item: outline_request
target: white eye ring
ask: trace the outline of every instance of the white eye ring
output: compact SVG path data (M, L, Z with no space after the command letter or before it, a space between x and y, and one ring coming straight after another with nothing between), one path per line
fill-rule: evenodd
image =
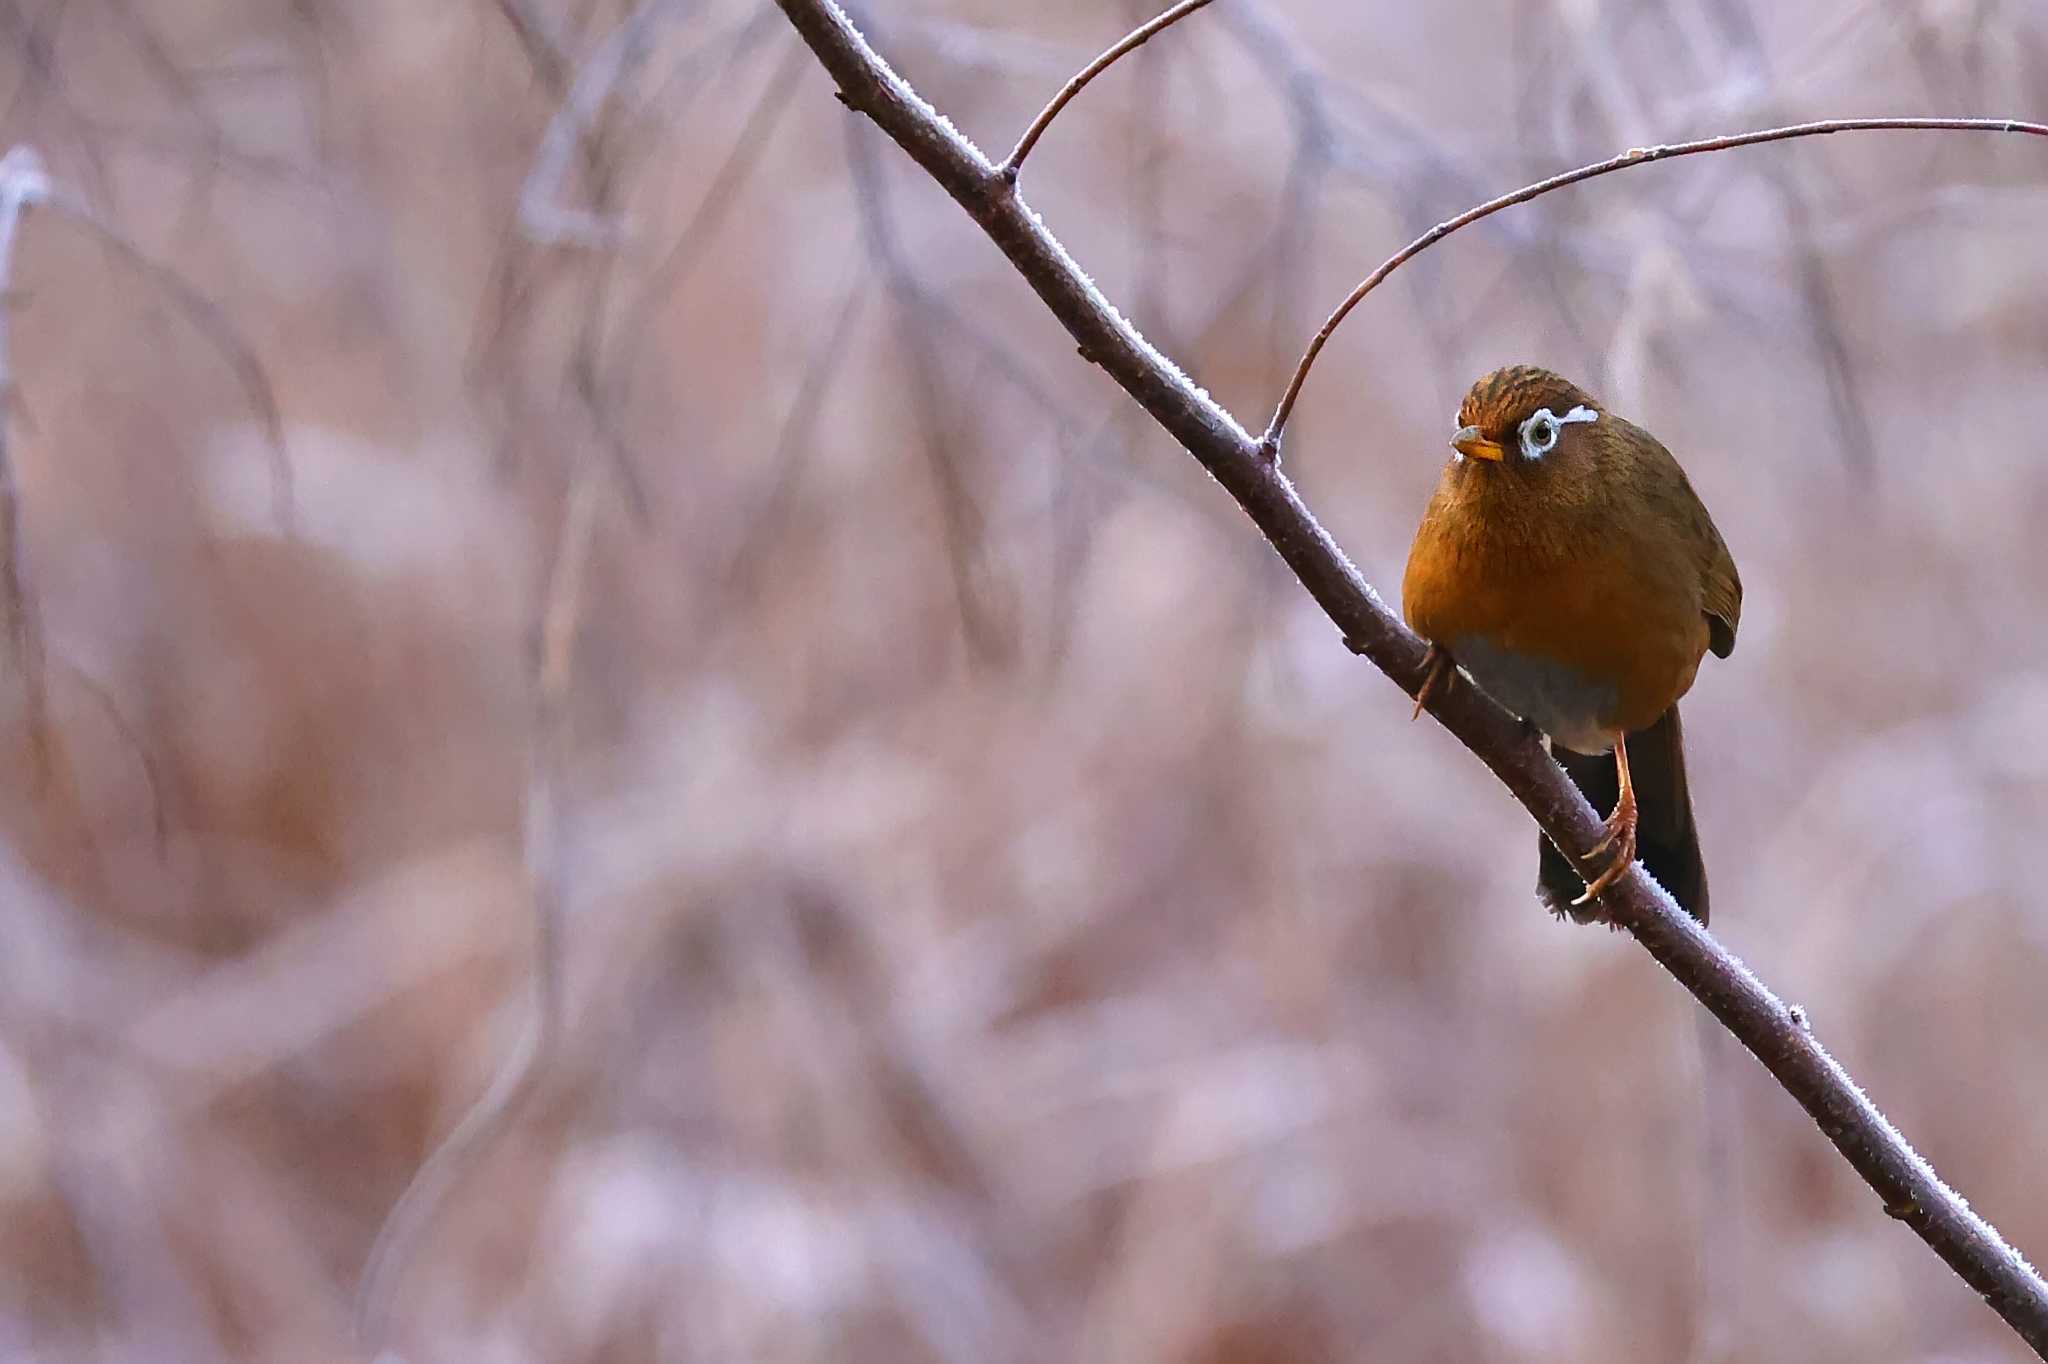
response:
M1564 424L1597 422L1598 413L1583 405L1578 405L1562 417L1555 416L1549 408L1541 408L1523 421L1518 429L1518 439L1522 455L1534 461L1554 449Z

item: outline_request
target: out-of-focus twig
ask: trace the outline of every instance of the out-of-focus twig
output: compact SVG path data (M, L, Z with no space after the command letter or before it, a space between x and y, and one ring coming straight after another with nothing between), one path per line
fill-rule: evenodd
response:
M1481 193L1487 175L1440 140L1440 128L1324 71L1312 51L1266 0L1236 0L1216 17L1285 99L1296 126L1296 143L1317 153L1313 163L1297 157L1296 170L1314 167L1318 191L1326 173L1374 196L1396 220L1418 231L1430 223L1430 205L1465 203ZM1561 233L1540 218L1531 221L1498 219L1494 227L1516 245L1514 279L1523 287L1533 278L1544 289L1573 335L1583 341L1561 270L1567 259L1578 273L1593 272L1611 277L1626 274L1626 252L1585 232ZM1448 361L1461 350L1473 329L1467 321L1436 307L1423 307L1414 316L1432 350ZM1524 64L1542 69L1542 54L1520 49ZM1280 384L1298 356L1290 353L1280 364ZM1288 238L1276 236L1272 251L1282 252ZM1532 6L1516 6L1518 16L1537 12ZM1471 305L1476 313L1486 307L1482 299ZM1289 221L1292 208L1284 208L1281 220ZM1281 196L1285 205L1294 185Z
M1765 176L1781 196L1793 245L1796 274L1846 464L1860 472L1868 469L1874 460L1875 434L1862 399L1842 317L1816 230L1812 203L1795 158L1770 164ZM1736 64L1760 87L1761 117L1774 121L1784 116L1778 93L1783 83L1773 75L1771 55L1752 15L1734 3L1681 7L1669 18L1701 67L1710 60L1704 48L1711 38L1698 30L1710 26L1736 50ZM1678 16L1696 11L1700 23L1679 24Z
M274 457L280 523L290 525L291 491L279 410L261 365L213 303L174 272L150 259L130 240L56 187L34 148L20 144L0 159L0 610L13 663L21 675L33 781L39 791L56 774L59 749L50 709L47 658L24 537L21 489L11 438L14 385L11 345L11 309L14 298L13 267L23 221L30 207L40 207L82 227L159 282L231 361L262 418ZM65 665L138 752L148 786L153 830L160 857L167 837L161 784L154 757L104 689L84 671Z
M50 758L47 728L47 688L40 635L23 542L20 490L10 438L14 392L11 363L9 318L13 297L13 258L21 224L28 208L47 202L53 189L38 152L23 144L12 148L0 161L0 609L13 659L23 678L26 717L38 786L48 774Z
M57 664L101 711L120 739L133 751L142 774L148 799L153 845L159 864L167 857L170 830L166 785L158 758L144 735L127 715L109 690L89 673L60 654L56 658Z
M848 355L850 335L866 297L865 280L856 280L834 310L833 319L818 335L766 466L769 471L756 505L738 517L739 530L732 543L721 578L734 586L736 598L746 591L792 499L803 464L813 448L812 436L831 383Z
M857 125L849 127L848 156L865 242L898 305L899 333L906 354L921 434L920 445L932 477L941 512L941 527L964 638L977 660L1006 662L1013 651L1013 615L1009 603L993 593L985 571L988 555L984 517L961 467L959 425L942 378L942 353L936 343L939 329L928 324L923 292L918 286L902 246L871 134Z
M482 1150L500 1136L536 1092L560 1033L562 981L562 920L565 891L562 778L567 708L573 680L574 648L584 600L584 583L597 523L601 482L593 469L578 469L566 497L559 537L537 619L533 725L526 800L524 858L534 925L532 1003L526 1026L484 1093L421 1165L385 1219L367 1257L358 1291L355 1316L358 1339L373 1355L381 1352L387 1339L398 1280L428 1222Z
M643 528L652 520L647 492L629 443L618 426L617 411L625 405L607 402L600 379L600 353L610 288L618 262L618 247L625 242L625 223L616 205L617 168L609 147L608 126L595 122L599 110L647 56L654 19L672 17L681 7L679 0L645 0L593 53L578 72L526 184L531 188L545 161L557 158L556 185L566 171L567 153L550 147L564 115L575 109L574 145L582 150L591 207L571 214L586 223L607 225L604 234L577 239L577 244L594 249L595 260L585 292L583 316L568 364L572 382L591 425L608 454L635 523ZM565 242L550 233L550 216L521 209L521 224L528 237L544 248Z
M551 21L529 0L496 0L497 7L526 53L538 76L559 96L567 93L571 66L565 54L562 42Z
M1685 142L1635 148L1614 157L1570 170L1498 197L1436 225L1382 263L1341 302L1309 344L1259 444L1267 459L1276 458L1285 426L1312 365L1333 332L1355 306L1399 266L1450 234L1493 214L1579 182L1656 161L1790 139L1854 131L1909 130L2006 132L2048 137L2048 125L2017 120L1905 117L1825 120Z
M1136 29L1101 54L1070 79L1034 119L999 168L999 173L1007 180L1014 183L1025 159L1061 111L1093 80L1117 61L1187 15L1206 6L1211 0L1184 0Z
M170 298L189 323L231 369L262 430L271 463L273 513L281 529L290 533L294 524L294 481L281 409L263 363L220 306L178 272L155 259L124 232L112 225L79 198L53 185L45 202L50 211L81 227Z
M654 319L705 258L705 247L738 204L747 181L763 164L762 151L780 124L801 70L801 49L791 49L757 95L730 147L677 235L648 274L613 331L609 349L618 375L605 389L605 405L617 413L629 408L640 366L658 361L661 348L645 343ZM736 48L747 40L744 30L731 41Z
M1003 175L877 54L832 0L776 0L833 78L842 102L875 122L971 216L1074 338L1084 356L1105 370L1204 466L1243 508L1346 638L1412 696L1424 681L1424 644L1388 609L1305 505L1261 443L1140 335L1094 285ZM1636 867L1603 893L1600 903L1610 922L1628 931L1763 1063L1883 1201L1887 1213L1907 1223L2041 1355L2048 1359L2048 1282L1935 1174L1816 1039L1803 1012L1787 1006ZM1569 855L1591 848L1602 833L1600 818L1522 724L1475 688L1458 687L1431 701L1431 712L1502 780L1552 840ZM1607 170L1676 151L1667 148L1619 159ZM1748 141L1801 135L1783 128Z
M543 245L609 249L623 239L627 227L622 220L565 204L562 196L572 161L598 109L645 56L655 27L676 9L675 0L647 0L610 33L578 71L544 136L519 195L519 220L528 237ZM529 31L515 22L515 29L524 39ZM521 12L507 8L508 17Z
M1131 217L1135 277L1133 295L1139 316L1154 334L1173 340L1165 321L1164 307L1168 282L1165 262L1162 171L1166 150L1157 118L1142 117L1131 120L1128 129L1133 211ZM1164 70L1157 59L1161 51L1157 49L1133 59L1136 108L1154 112L1163 109L1165 90ZM1130 7L1141 12L1148 0L1129 0Z

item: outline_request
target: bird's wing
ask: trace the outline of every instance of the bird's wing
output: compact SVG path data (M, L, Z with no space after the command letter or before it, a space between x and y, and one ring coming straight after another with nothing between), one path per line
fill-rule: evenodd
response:
M1740 618L1742 589L1735 563L1713 520L1679 464L1666 447L1642 429L1628 425L1641 439L1624 447L1638 453L1644 476L1637 487L1647 488L1666 505L1664 524L1680 529L1700 575L1702 611L1708 622L1710 650L1723 659L1733 651Z
M1712 550L1702 580L1702 609L1708 620L1710 648L1717 657L1726 658L1732 653L1740 620L1742 589L1740 579L1731 554L1709 522L1708 528L1712 538Z

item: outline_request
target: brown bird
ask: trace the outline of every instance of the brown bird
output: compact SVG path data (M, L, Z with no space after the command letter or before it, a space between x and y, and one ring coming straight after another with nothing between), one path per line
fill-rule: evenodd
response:
M1570 382L1540 367L1514 366L1485 375L1464 396L1451 440L1454 451L1419 527L1403 578L1403 614L1430 643L1431 670L1417 697L1417 713L1456 664L1501 704L1547 735L1552 753L1596 808L1612 807L1607 834L1582 874L1545 839L1541 841L1537 893L1556 913L1575 913L1641 857L1651 875L1704 924L1709 896L1686 779L1678 701L1691 687L1704 652L1730 655L1739 623L1742 587L1731 554L1677 461L1661 443Z

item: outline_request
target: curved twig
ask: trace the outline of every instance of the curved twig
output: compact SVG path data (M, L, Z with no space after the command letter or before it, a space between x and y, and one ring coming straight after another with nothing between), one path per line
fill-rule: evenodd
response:
M1902 117L1823 120L1672 144L1635 148L1614 157L1567 171L1488 201L1436 225L1390 257L1361 282L1330 315L1309 344L1258 446L1268 460L1277 456L1281 435L1312 365L1338 325L1384 279L1405 262L1453 232L1496 213L1564 187L1638 165L1681 156L1732 149L1755 144L1852 131L1897 130L1978 131L2018 133L2048 137L2048 125L2008 119Z
M1348 642L1412 696L1422 684L1424 644L1385 606L1251 435L1138 333L1096 288L999 171L878 56L832 0L777 0L778 5L836 81L842 101L870 117L967 211L1075 339L1082 354L1105 371L1224 486L1341 631ZM2043 1358L2048 1360L2048 1283L1918 1155L1813 1035L1805 1013L1776 996L1635 866L1600 897L1608 921L1628 932L1762 1062L1879 1197L1886 1212L1906 1223ZM1430 712L1498 776L1554 843L1569 854L1589 850L1602 835L1602 821L1537 740L1478 688L1459 686L1430 701Z
M1052 122L1086 85L1124 56L1187 15L1206 6L1212 0L1184 0L1128 34L1116 44L1106 50L1070 79L1029 125L1017 144L998 168L998 174L1008 182L1015 183L1023 162Z

